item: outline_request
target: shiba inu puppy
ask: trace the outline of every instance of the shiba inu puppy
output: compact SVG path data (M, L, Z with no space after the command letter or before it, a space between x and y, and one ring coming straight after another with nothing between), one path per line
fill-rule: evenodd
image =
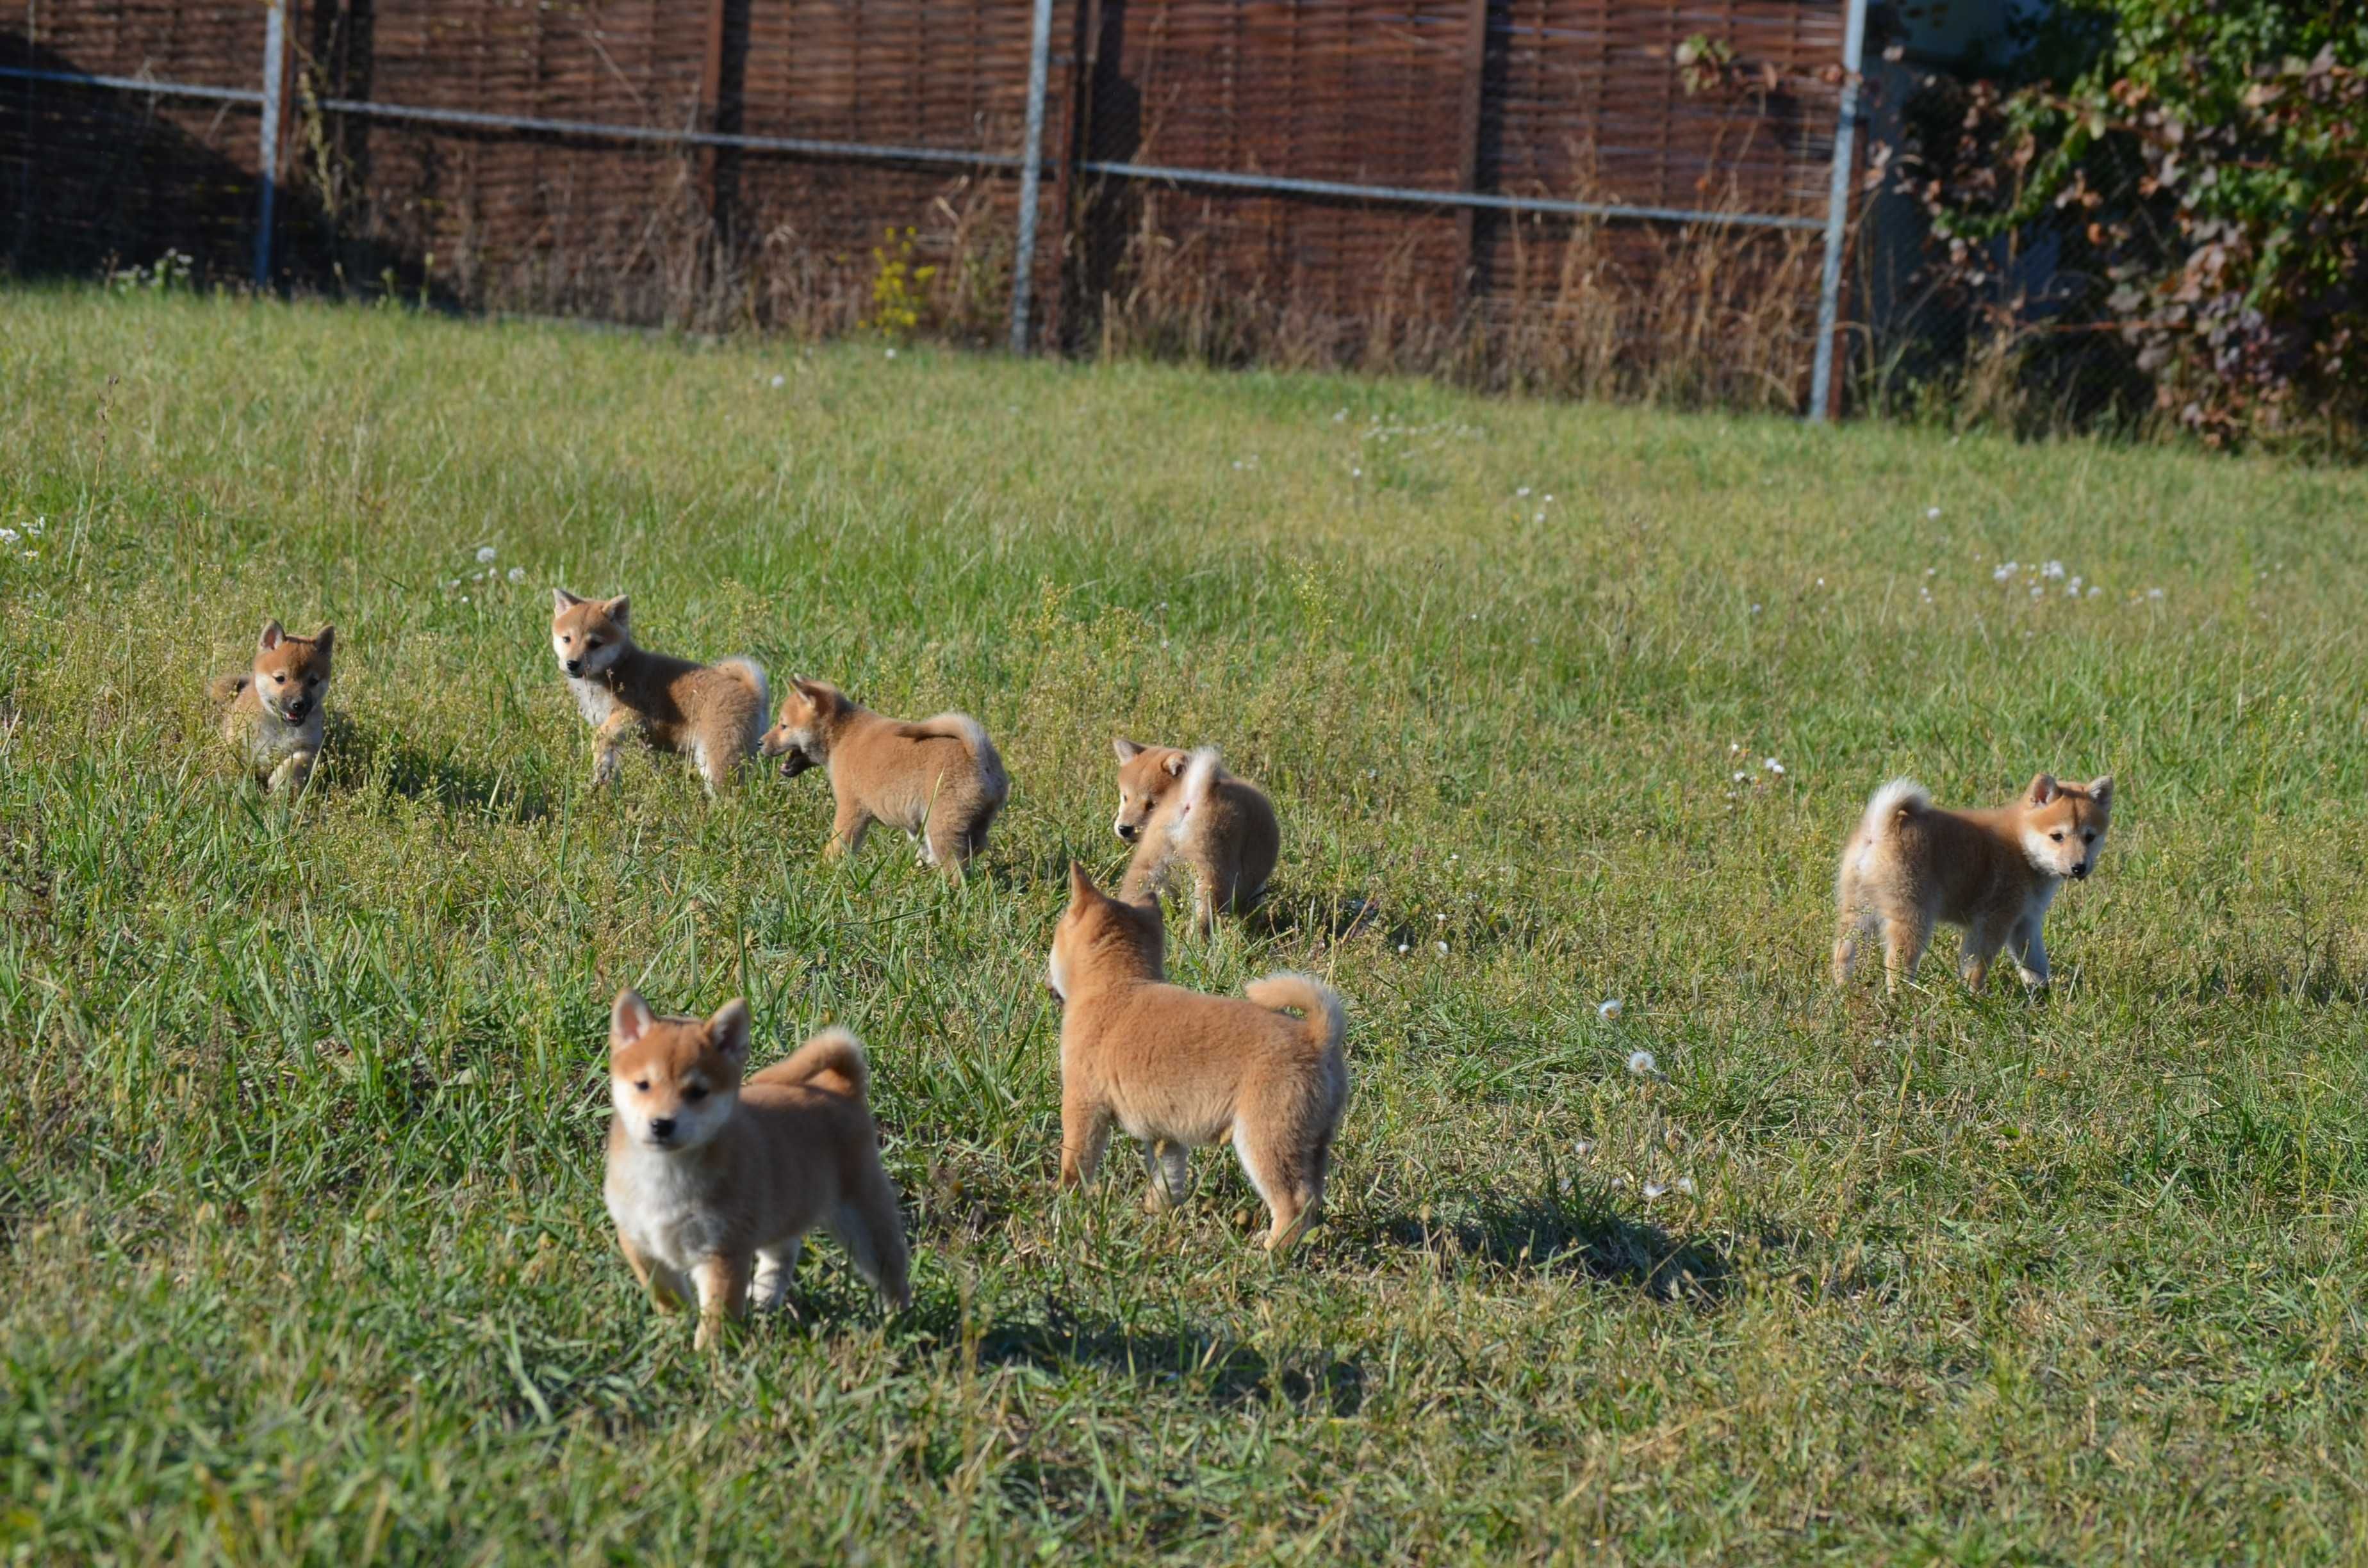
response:
M1213 747L1191 753L1116 738L1112 745L1119 761L1120 802L1113 831L1135 848L1121 882L1121 896L1130 903L1156 898L1172 867L1180 863L1193 872L1195 927L1204 935L1212 929L1216 913L1247 910L1264 889L1279 857L1280 829L1272 805L1258 787L1224 770Z
M1905 778L1886 783L1875 793L1842 854L1837 882L1839 926L1832 962L1837 983L1848 983L1861 939L1880 929L1892 990L1912 976L1938 920L1964 927L1961 969L1966 984L1978 991L2001 947L2008 949L2027 985L2044 986L2050 976L2041 924L2064 879L2084 880L2094 868L2107 832L2113 788L2110 775L2083 785L2061 783L2044 772L2010 805L1988 811L1952 812L1934 807L1923 788Z
M745 1078L751 1019L745 1002L734 1000L709 1019L656 1017L631 988L614 1002L609 1044L613 1116L609 1135L604 1195L625 1259L663 1312L695 1299L699 1309L698 1348L712 1344L724 1318L782 1304L807 1231L822 1227L839 1243L861 1275L899 1309L909 1304L908 1256L896 1193L881 1163L875 1125L868 1106L868 1065L860 1043L845 1029L825 1030L785 1060Z
M274 619L261 629L249 671L221 676L210 683L209 697L223 708L223 735L242 753L266 790L300 792L307 783L323 744L324 722L323 705L331 675L335 626L324 626L311 639L289 635Z
M969 859L984 847L989 828L1007 799L1009 783L997 751L978 720L952 711L912 723L884 717L860 706L831 683L794 677L775 724L758 742L765 756L780 757L780 773L788 779L816 765L826 767L837 807L828 855L853 853L875 820L903 830L921 844L921 862L940 867L959 881Z
M1113 1124L1144 1144L1152 1181L1145 1206L1155 1212L1182 1201L1190 1191L1189 1150L1229 1141L1269 1214L1269 1249L1285 1250L1317 1220L1332 1143L1349 1093L1341 1000L1334 989L1304 974L1276 973L1245 986L1246 1000L1199 993L1164 983L1164 931L1158 907L1110 899L1073 863L1070 903L1056 929L1048 967L1047 986L1063 1004L1061 1185L1072 1187L1093 1179Z
M711 666L640 649L632 642L627 596L595 602L555 588L552 642L584 718L594 726L596 742L595 786L605 784L617 773L620 744L636 730L655 747L692 756L712 795L727 784L734 765L752 755L770 701L765 672L747 657L726 658Z

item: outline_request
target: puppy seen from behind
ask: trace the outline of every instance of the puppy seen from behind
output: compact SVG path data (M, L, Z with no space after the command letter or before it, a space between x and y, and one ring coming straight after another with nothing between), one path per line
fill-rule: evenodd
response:
M920 845L919 858L960 881L970 859L984 847L990 828L1008 796L1009 783L1000 756L982 723L965 713L949 712L914 722L887 718L858 704L830 682L793 677L775 725L759 741L765 756L780 757L782 777L791 779L813 766L825 767L837 806L827 854L835 857L857 851L874 821L903 831Z
M1143 1143L1152 1182L1145 1205L1155 1212L1182 1201L1190 1190L1190 1150L1229 1142L1269 1212L1268 1248L1284 1251L1317 1221L1332 1145L1349 1095L1342 1002L1332 987L1305 974L1278 973L1247 984L1245 999L1202 994L1165 983L1163 919L1156 903L1134 903L1105 896L1073 863L1070 902L1055 930L1046 983L1064 1008L1060 1037L1062 1098L1061 1185L1073 1187L1093 1179L1113 1126Z
M1121 739L1112 741L1119 766L1120 801L1113 832L1134 848L1121 882L1121 896L1128 901L1156 900L1174 867L1181 864L1193 875L1194 925L1202 935L1212 930L1216 914L1246 911L1261 894L1279 858L1280 828L1272 804L1255 785L1224 770L1214 747L1190 752Z

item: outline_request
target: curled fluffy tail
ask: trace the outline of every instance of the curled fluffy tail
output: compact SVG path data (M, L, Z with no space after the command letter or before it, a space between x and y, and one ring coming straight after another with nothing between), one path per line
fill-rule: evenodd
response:
M1931 803L1928 791L1913 779L1900 778L1885 783L1873 795L1862 819L1859 837L1867 840L1881 838L1903 813L1910 813L1930 809Z
M964 746L978 769L982 782L997 800L1008 794L1008 778L998 753L983 724L973 717L961 712L946 712L903 725L900 733L906 738L917 740L943 738L956 740Z
M1342 1001L1336 989L1308 974L1283 971L1246 984L1245 996L1258 1006L1277 1011L1297 1009L1304 1013L1310 1040L1319 1051L1338 1051L1345 1034L1345 1014Z
M241 671L217 676L208 685L208 694L211 700L219 705L225 705L234 701L252 678L251 673Z
M1196 819L1201 815L1221 768L1218 749L1207 745L1191 753L1178 790L1167 812L1167 835L1171 845L1180 846L1198 825Z
M752 689L756 699L756 711L750 726L751 746L771 723L772 707L768 676L761 665L747 656L732 656L718 661L712 667L734 676Z
M867 1056L860 1040L850 1030L835 1027L819 1032L777 1067L768 1069L764 1075L781 1083L803 1083L828 1075L837 1076L858 1098L868 1099L869 1074Z

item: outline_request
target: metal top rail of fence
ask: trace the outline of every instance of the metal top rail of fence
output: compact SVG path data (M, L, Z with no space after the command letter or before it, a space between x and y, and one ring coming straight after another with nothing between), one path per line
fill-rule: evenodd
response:
M1103 177L1349 201L1744 229L1822 232L1824 241L1808 420L1821 423L1832 409L1834 358L1867 0L1848 0L1840 95L1826 211L1822 217L1580 200L1473 190L1438 189L1110 160L1075 159L1070 168ZM523 115L336 97L313 100L317 112L533 135L770 153L801 157L1017 171L1022 179L1009 331L1013 352L1028 352L1038 189L1044 175L1058 173L1042 153L1053 0L1033 0L1025 150L1018 153L790 137ZM0 79L258 106L263 119L254 277L259 286L271 278L287 9L282 0L268 6L260 87L237 88L154 78L0 65Z

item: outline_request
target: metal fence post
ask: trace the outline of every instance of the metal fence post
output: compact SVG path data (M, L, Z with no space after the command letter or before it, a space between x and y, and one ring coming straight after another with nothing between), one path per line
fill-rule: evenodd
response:
M1832 396L1835 345L1859 97L1859 87L1867 0L1850 0L1846 17L1842 82L1829 187L1829 207L1825 232L1823 265L1808 421L1820 423L1827 418Z
M1038 219L1045 101L1047 90L1053 0L1034 0L1026 121L1024 163L1021 171L1010 327L1010 351L1023 356L1029 349L1029 322Z
M259 209L255 246L254 280L257 288L268 287L272 267L284 60L286 0L271 0L267 10L259 153Z

